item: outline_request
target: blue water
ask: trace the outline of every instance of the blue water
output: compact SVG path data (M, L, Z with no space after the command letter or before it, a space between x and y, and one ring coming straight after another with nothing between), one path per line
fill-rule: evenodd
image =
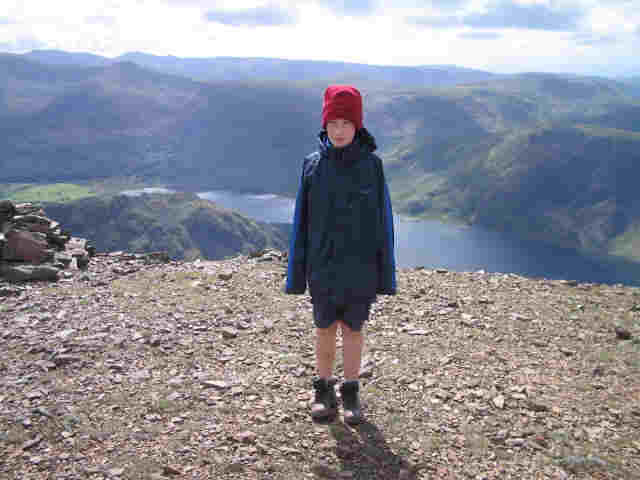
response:
M478 226L465 226L443 223L435 220L411 221L398 217L394 218L397 267L423 266L430 269L443 268L455 271L472 271L483 270L487 272L513 273L530 277L573 280L582 282L635 285L640 287L640 263L626 262L613 257L597 258L587 256L575 250L552 247L529 241L504 233L487 230ZM199 192L199 198L206 199L260 221L282 223L291 223L294 209L294 199L273 195L250 195L223 191Z
M263 194L259 195L236 193L225 191L214 191L208 192L198 193L198 197L209 200L222 206L236 211L250 218L264 222L275 223L292 223L295 201L289 198L271 194Z
M166 194L173 193L177 192L174 190L161 187L146 187L146 188L134 190L128 190L120 192L123 195L132 196L136 197L145 194L149 194L162 193Z
M478 226L470 227L446 224L434 220L414 222L395 219L398 264L408 267L422 265L428 268L441 267L457 271L469 271L484 270L489 272L515 273L523 276L556 279L577 280L581 282L636 285L640 285L640 264L623 261L614 257L597 258L585 255L575 250L550 246L527 240L500 232L490 231Z

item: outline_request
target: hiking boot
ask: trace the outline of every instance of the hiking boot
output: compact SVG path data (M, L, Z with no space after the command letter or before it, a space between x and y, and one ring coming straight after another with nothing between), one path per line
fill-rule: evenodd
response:
M313 381L313 385L315 392L315 397L311 407L311 415L313 419L325 419L336 415L337 411L337 399L335 389L335 385L338 381L334 378L327 379L321 378L315 378Z
M349 381L343 383L340 387L342 401L344 413L344 422L351 425L355 425L361 422L362 418L361 408L358 394L359 390L359 383L356 381Z

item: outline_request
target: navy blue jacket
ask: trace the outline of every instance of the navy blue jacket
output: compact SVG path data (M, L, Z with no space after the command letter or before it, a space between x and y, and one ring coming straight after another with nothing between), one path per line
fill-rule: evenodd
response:
M388 188L384 176L382 161L373 152L376 148L374 138L363 128L358 131L352 143L344 148L336 148L331 145L324 130L319 136L320 149L305 158L297 197L289 250L287 278L285 292L291 294L303 294L308 286L313 302L331 300L338 305L374 301L377 294L396 294L393 217Z

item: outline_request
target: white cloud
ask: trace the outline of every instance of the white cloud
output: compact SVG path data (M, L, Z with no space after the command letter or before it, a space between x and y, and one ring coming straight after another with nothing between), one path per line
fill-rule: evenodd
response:
M584 73L605 73L640 68L637 53L640 19L640 1L616 0L400 0L391 3L380 0L339 1L335 0L58 0L3 0L3 11L0 20L0 50L19 52L35 48L52 48L114 56L130 51L187 57L250 56L348 61L377 64L423 65L444 63L505 72L542 70ZM406 18L427 19L420 25L407 25ZM436 28L438 21L449 28Z
M596 33L590 32L579 32L572 35L572 39L577 45L596 46L602 45L606 45L618 42L620 40L614 35L601 35Z
M348 1L340 0L317 0L319 4L328 8L337 15L369 16L377 9L377 3L373 0L352 0Z
M0 50L9 53L21 53L32 50L44 48L46 45L36 38L31 36L26 35L24 36L20 36L9 41L0 41Z
M494 40L502 38L502 34L497 32L485 31L466 31L458 34L458 38L468 39L483 40Z
M586 13L584 6L548 4L542 2L515 0L491 0L481 9L452 14L448 13L444 15L423 15L407 18L408 22L419 26L435 28L454 28L463 26L480 29L495 29L512 28L530 30L563 31L573 31Z
M91 24L100 24L108 26L113 26L117 25L117 18L113 16L99 15L91 16L85 18L86 23Z
M236 9L218 9L208 10L204 16L207 21L218 23L231 26L246 26L250 27L265 26L274 27L294 24L296 21L296 12L288 10L277 5L271 4L250 8Z

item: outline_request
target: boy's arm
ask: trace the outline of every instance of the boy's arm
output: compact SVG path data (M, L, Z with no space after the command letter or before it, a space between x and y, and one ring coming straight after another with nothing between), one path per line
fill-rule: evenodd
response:
M288 259L288 263L287 276L285 288L285 293L290 294L303 294L306 289L306 270L307 238L307 191L305 179L305 169L307 162L305 159L303 166L299 189L297 193L293 223L293 227L291 232Z
M381 200L380 204L382 221L383 237L377 256L378 266L378 283L377 294L396 295L396 290L395 254L394 245L394 230L392 209L388 187L386 182L382 165L382 161L378 159L381 195L380 196Z

